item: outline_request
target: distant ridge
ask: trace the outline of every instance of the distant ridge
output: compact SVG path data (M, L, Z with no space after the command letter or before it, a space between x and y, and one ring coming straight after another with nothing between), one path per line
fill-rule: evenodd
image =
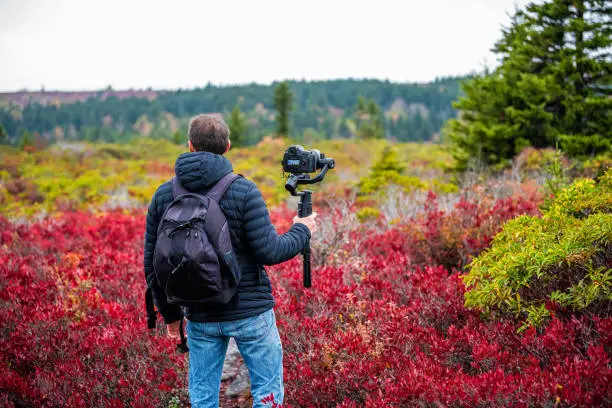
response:
M33 91L25 90L6 92L0 92L0 104L11 103L23 107L31 103L38 103L42 105L57 105L84 102L92 98L103 100L113 97L119 99L136 98L152 100L157 98L160 94L196 91L208 88L222 89L226 88L269 87L279 82L275 81L271 84L250 83L240 84L224 84L218 85L208 84L202 87L196 87L172 90L166 89L133 89L119 90L109 89L72 91L56 90L37 90ZM429 82L395 82L377 79L357 79L351 78L323 80L288 80L292 84L318 84L323 85L335 82L356 82L389 84L418 87L427 87L437 83L452 82L466 78L464 75L455 77L441 77Z
M134 98L139 98L152 100L165 91L143 90L122 90L118 91L112 90L102 90L98 91L28 91L6 92L0 92L0 101L7 102L23 107L31 103L38 103L42 105L52 105L67 104L79 102L84 102L91 98L96 98L101 100L105 100L112 96L119 99Z

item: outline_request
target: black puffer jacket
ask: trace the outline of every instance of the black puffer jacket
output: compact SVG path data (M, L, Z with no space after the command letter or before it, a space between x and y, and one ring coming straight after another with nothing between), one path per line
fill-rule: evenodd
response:
M231 184L220 203L229 223L232 243L242 270L242 278L237 289L237 298L231 304L216 307L204 306L187 307L184 311L187 318L196 321L226 321L252 317L271 309L274 305L270 282L262 265L273 265L290 259L301 252L310 236L310 230L303 224L294 224L287 233L279 236L271 223L268 211L260 192L253 182L244 178L239 178ZM159 187L153 197L147 213L144 254L144 268L147 284L151 289L156 307L167 323L179 320L182 313L181 308L167 303L164 291L156 281L153 268L153 255L156 242L158 225L165 210L173 199L171 182L166 182ZM175 173L184 187L192 192L205 193L222 177L232 171L231 163L223 156L205 152L182 153L175 163Z

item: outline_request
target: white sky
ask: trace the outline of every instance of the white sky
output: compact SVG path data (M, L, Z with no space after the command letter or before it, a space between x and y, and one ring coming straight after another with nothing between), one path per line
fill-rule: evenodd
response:
M22 89L37 90L43 85L48 90L100 89L110 85L116 89L152 87L156 89L203 86L209 81L216 84L259 82L264 83L282 79L385 78L395 81L427 81L439 76L463 74L496 64L495 56L488 51L499 37L502 25L507 25L515 5L523 6L527 0L382 0L370 1L310 0L306 1L280 0L167 1L137 0L0 0L0 92Z

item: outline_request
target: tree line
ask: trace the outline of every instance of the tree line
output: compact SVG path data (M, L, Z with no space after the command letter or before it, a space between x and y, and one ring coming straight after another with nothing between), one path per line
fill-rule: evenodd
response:
M121 141L143 133L156 138L178 138L185 133L189 116L205 112L219 112L229 121L238 122L244 144L254 144L264 136L277 133L277 122L279 95L275 90L286 86L291 95L290 109L285 120L292 125L279 133L298 139L305 138L314 140L323 138L354 137L365 115L359 104L361 98L376 105L384 136L404 141L430 140L446 121L456 115L451 103L459 97L461 76L439 79L427 84L398 83L371 79L358 80L353 79L322 81L288 81L269 85L253 84L234 86L217 86L209 84L202 88L159 92L155 99L131 98L119 99L113 96L104 99L94 97L86 101L60 105L31 103L24 106L10 105L0 108L0 123L14 143L26 132L31 136L36 133L51 141L58 139Z

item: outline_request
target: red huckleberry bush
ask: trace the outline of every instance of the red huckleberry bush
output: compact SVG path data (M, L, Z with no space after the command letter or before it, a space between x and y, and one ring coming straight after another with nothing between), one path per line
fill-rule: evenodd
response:
M612 404L611 378L612 317L552 317L547 327L516 333L521 323L508 317L491 321L464 307L465 287L457 270L486 247L505 221L522 214L538 215L539 196L520 194L499 200L461 200L451 210L441 210L437 198L431 194L422 213L390 224L383 219L347 227L346 220L356 209L331 207L320 211L322 222L339 229L332 241L313 240L313 253L318 257L313 272L313 288L303 289L301 257L268 269L273 284L279 329L284 345L286 407L390 407L604 406ZM143 294L145 286L142 268L143 214L116 212L97 215L69 212L28 225L18 225L0 217L0 404L10 406L153 406L186 405L186 359L174 351L175 343L162 336L154 336L146 330ZM282 231L288 227L295 212L283 207L272 212L273 221ZM332 242L334 250L330 252L316 247ZM265 400L274 406L273 396Z
M0 367L0 394L17 406L131 406L136 407L167 406L173 391L184 387L186 363L182 357L173 352L174 344L163 337L154 337L146 330L143 299L144 283L142 261L143 218L141 214L125 215L119 211L99 216L71 212L36 224L18 226L0 218L0 352L2 363Z

